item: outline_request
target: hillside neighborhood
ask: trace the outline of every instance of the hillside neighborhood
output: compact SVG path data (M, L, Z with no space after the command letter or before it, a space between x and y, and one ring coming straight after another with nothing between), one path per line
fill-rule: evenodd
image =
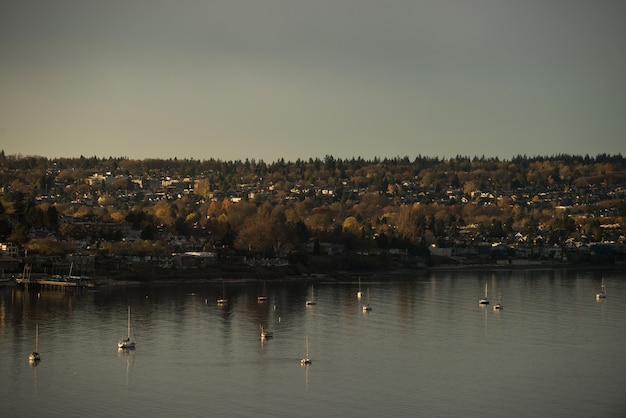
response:
M244 162L104 159L92 158L53 160L37 157L5 156L3 151L0 157L0 263L4 277L23 274L27 265L29 274L94 276L163 271L221 275L231 266L240 266L233 274L250 274L281 269L286 274L314 274L336 269L354 270L467 266L518 266L572 264L623 264L625 259L626 165L622 156L529 158L522 157L509 161L460 157L448 160L421 158L366 161L333 159L268 163L253 161Z

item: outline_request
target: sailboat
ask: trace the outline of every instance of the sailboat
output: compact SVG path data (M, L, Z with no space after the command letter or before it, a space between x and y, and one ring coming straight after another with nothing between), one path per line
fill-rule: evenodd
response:
M499 294L499 299L497 303L493 306L493 310L501 310L503 309L502 300L501 294L500 296Z
M259 303L263 303L267 301L268 299L267 295L267 291L265 282L264 282L262 294L257 297L257 302Z
M606 298L606 290L604 278L603 277L601 284L601 288L600 292L596 293L596 299L598 300Z
M306 303L307 306L314 305L316 305L316 303L314 299L314 289L312 286L311 299L307 300Z
M217 304L221 306L227 304L228 301L225 296L225 286L223 282L223 287L222 294L217 300Z
M368 312L372 310L371 306L370 305L369 294L369 290L368 288L367 297L367 303L362 306L363 313L364 312Z
M131 309L129 305L128 308L128 319L127 338L123 340L118 341L118 348L121 349L134 349L136 344L134 341L131 341Z
M362 295L361 286L361 279L359 276L359 288L356 294L358 299L361 299Z
M261 327L261 331L260 335L261 339L265 339L272 338L273 336L273 332L267 331L262 325Z
M31 352L29 355L29 362L34 363L35 363L41 360L40 354L38 352L38 322L36 325L36 342L35 351Z
M479 301L479 305L485 305L489 304L488 295L488 285L486 282L485 287L485 293L484 298L480 299Z
M304 357L300 360L301 365L308 365L312 364L312 361L309 356L309 352L308 335L306 337L306 353Z

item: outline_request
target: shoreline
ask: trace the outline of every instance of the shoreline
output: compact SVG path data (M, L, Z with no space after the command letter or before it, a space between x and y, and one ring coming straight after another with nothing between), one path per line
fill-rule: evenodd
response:
M601 265L595 264L587 264L583 265L568 263L563 264L549 263L551 264L509 265L471 265L453 266L449 265L429 267L401 268L390 270L377 270L363 271L339 270L329 273L316 273L292 275L288 274L279 274L272 277L258 277L246 275L235 277L223 277L219 276L203 277L197 271L191 278L188 271L180 271L180 275L167 273L167 277L151 277L140 280L108 278L96 278L97 286L145 285L156 284L170 285L196 283L202 283L206 284L223 282L232 283L247 283L267 281L272 282L295 282L299 281L316 282L337 282L347 279L356 280L360 277L400 277L421 276L434 272L443 272L512 271L566 270L589 271L624 271L624 265L620 264Z
M82 288L89 289L113 286L170 285L197 283L209 284L222 282L235 283L248 283L264 281L273 282L295 282L299 281L316 282L334 282L341 281L347 278L356 280L360 277L399 277L422 276L434 272L470 272L483 271L487 272L502 271L574 270L583 271L624 271L624 263L610 264L539 263L518 265L478 264L407 267L400 267L392 269L351 270L339 269L331 272L299 273L289 269L269 269L241 271L234 271L215 269L202 270L198 269L189 269L170 271L163 271L153 270L126 272L116 275L95 275L91 277L95 287L77 286L71 288ZM0 287L16 285L23 285L15 280L0 281ZM39 286L45 286L47 282L43 283L31 282L30 285Z

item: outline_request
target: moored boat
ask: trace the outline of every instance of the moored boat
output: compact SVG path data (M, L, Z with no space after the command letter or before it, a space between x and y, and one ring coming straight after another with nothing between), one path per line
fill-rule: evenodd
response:
M305 342L306 347L306 351L305 355L300 361L301 365L308 365L312 364L312 361L310 357L309 356L309 351L308 334L306 337L306 344Z
M34 363L35 363L41 360L41 357L38 351L38 322L36 325L36 338L35 351L31 352L29 355L29 362Z
M598 300L606 298L606 288L604 279L603 277L601 284L601 290L597 293L596 294L596 299Z
M131 309L129 305L128 307L128 317L127 334L127 338L123 340L118 341L118 348L121 349L134 349L136 345L135 341L131 341Z
M493 309L496 310L501 310L503 309L502 298L500 294L498 302L495 305L494 303Z
M487 305L489 304L488 293L488 285L486 282L485 287L485 293L483 298L478 301L479 305Z
M306 303L307 306L316 305L316 301L314 299L314 289L312 286L311 295L311 299L307 300Z
M262 325L261 327L261 331L260 335L261 339L265 339L272 338L273 336L273 332L267 331Z

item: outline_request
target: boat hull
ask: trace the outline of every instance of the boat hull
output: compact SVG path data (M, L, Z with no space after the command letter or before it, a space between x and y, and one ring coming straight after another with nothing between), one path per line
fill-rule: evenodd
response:
M128 341L121 341L119 342L118 343L118 348L121 349L134 349L136 344L134 343L136 342Z

